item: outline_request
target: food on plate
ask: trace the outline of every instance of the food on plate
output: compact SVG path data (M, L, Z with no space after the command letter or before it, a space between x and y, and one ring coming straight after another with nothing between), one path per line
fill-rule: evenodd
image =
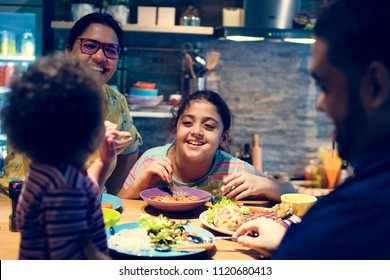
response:
M293 209L292 204L288 203L281 203L274 205L272 208L272 210L278 214L281 219L286 218L293 214Z
M109 237L108 244L111 249L116 249L121 251L137 253L144 250L150 250L160 245L164 245L170 248L175 246L179 241L184 240L182 233L184 230L183 224L171 220L163 215L153 218L149 214L144 214L138 219L139 227L134 229L123 229L114 234Z
M125 252L129 252L138 253L143 250L150 250L152 247L150 238L145 228L136 228L134 229L123 229L111 236L108 240L108 246L113 249L119 250Z
M272 208L252 207L242 206L235 201L232 200L225 197L223 197L221 201L215 204L207 210L207 222L219 228L234 231L245 222L258 218L263 217L272 219L277 222L283 225L283 219L287 218L292 215L292 205L284 203L283 205L279 204L276 205Z
M194 201L199 200L199 197L195 196L181 195L175 195L171 196L167 195L166 196L160 195L156 196L150 196L150 199L158 201L167 202L190 202Z
M227 206L223 205L215 210L214 214L214 218L213 221L214 225L220 228L234 231L237 230L240 225L241 225L245 222L245 218L243 213L242 212L239 207L235 206Z
M249 214L249 208L245 206L240 206L236 201L229 199L225 197L222 197L221 201L213 205L207 211L208 216L207 221L212 224L213 222L214 224L214 214L216 210L220 207L225 206L239 207L241 211L245 214Z
M160 245L162 244L170 247L176 244L178 240L182 240L182 233L184 230L183 224L172 221L166 217L161 214L153 219L149 214L144 214L140 216L138 222L140 227L146 229L149 236L152 244L156 245Z
M245 221L248 221L256 219L262 217L271 219L277 222L282 225L283 225L283 221L281 217L274 211L271 209L264 208L259 211L259 208L250 207L250 212L249 214L245 216Z
M113 209L113 207L112 203L102 203L101 207L104 208Z

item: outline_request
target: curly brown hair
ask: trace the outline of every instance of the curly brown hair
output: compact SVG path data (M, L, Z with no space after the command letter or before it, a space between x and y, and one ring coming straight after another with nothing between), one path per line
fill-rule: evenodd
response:
M2 129L7 134L10 145L19 152L24 153L33 160L43 163L65 163L82 153L91 153L98 147L92 147L93 140L97 133L104 125L104 96L101 88L97 84L87 65L75 58L58 53L38 59L21 77L14 80L11 84L11 90L6 97L6 103L1 112L2 120Z

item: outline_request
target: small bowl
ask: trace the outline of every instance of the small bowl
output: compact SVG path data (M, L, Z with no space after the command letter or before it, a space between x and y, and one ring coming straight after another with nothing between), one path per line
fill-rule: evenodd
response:
M150 198L152 196L156 196L160 195L165 196L171 196L172 194L168 192L158 188L152 188L144 190L140 193L141 198L148 204L154 208L167 212L180 212L189 211L193 210L202 206L210 200L211 196L209 192L199 189L192 188L186 187L179 187L180 190L184 191L187 195L192 196L196 196L200 199L195 201L189 202L171 202L157 201Z
M157 96L158 94L158 89L149 89L137 88L131 87L130 90L130 95L137 96Z
M117 211L113 209L106 208L102 208L103 217L106 229L107 228L111 227L117 224L118 221L119 223L120 217L120 213Z
M316 203L317 199L315 196L305 194L297 193L290 193L288 194L283 194L281 197L281 201L285 203L289 203L292 205L293 209L293 214L299 217L303 217L310 208Z
M154 83L145 82L141 81L139 81L135 83L131 86L135 88L146 89L154 89L156 88L156 84Z

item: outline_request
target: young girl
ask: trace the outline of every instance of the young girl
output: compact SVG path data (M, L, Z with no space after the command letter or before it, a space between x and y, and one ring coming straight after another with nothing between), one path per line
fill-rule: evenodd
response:
M86 64L74 58L59 54L41 58L34 64L18 79L11 84L11 91L7 96L7 103L2 112L2 124L10 142L17 151L27 155L31 160L30 170L26 177L18 202L16 215L18 228L21 233L19 259L85 259L79 240L87 239L101 251L107 253L107 244L100 202L99 185L103 184L108 174L111 162L131 141L130 133L118 131L117 125L109 123L105 131L104 116L105 103L101 90ZM84 168L85 161L99 146L99 157L93 164L87 173ZM115 139L125 137L124 141Z
M191 95L180 104L169 123L168 126L174 137L174 141L166 145L150 149L143 154L132 169L118 195L123 198L138 198L141 190L172 182L179 186L197 187L207 190L207 178L213 174L227 175L224 179L224 186L220 189L224 191L231 190L226 196L230 198L242 199L246 197L255 198L264 197L271 200L280 201L280 195L287 192L295 192L294 188L288 183L269 179L251 165L223 151L228 145L230 127L232 115L227 105L218 94L212 91L197 91Z

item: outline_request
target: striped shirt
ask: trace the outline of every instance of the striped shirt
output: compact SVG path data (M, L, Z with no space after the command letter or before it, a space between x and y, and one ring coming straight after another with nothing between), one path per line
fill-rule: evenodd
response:
M21 239L19 259L85 259L84 255L80 246L80 236L85 233L99 250L108 253L106 237L99 196L99 191L97 183L85 173L68 164L58 168L33 162L30 166L30 171L27 176L20 195L16 212L17 225L21 233Z
M216 174L227 175L236 172L240 172L252 174L260 176L264 176L261 172L257 170L250 164L219 149L218 149L214 157L213 165L207 174L201 178L193 182L186 183L178 181L174 176L172 178L175 184L179 186L196 187L207 191L207 185L208 187L207 178L212 174ZM161 160L167 156L169 148L174 144L172 143L157 147L148 150L142 155L133 167L125 181L124 188L128 189L136 179L140 177L147 167L149 165L156 160ZM162 186L167 183L160 181L158 185Z

